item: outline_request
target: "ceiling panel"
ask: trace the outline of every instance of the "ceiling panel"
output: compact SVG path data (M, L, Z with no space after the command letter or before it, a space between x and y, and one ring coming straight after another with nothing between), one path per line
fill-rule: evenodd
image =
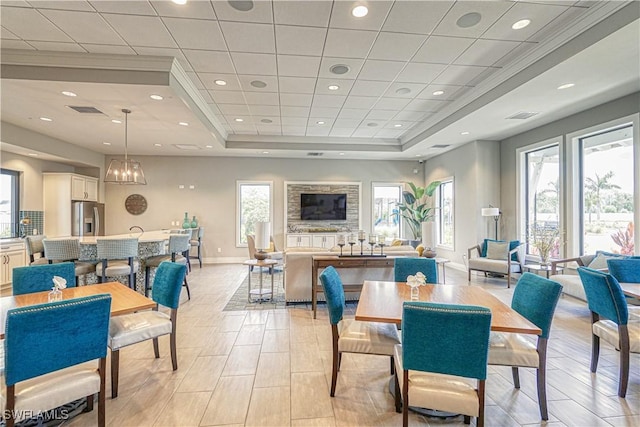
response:
M277 59L278 73L280 76L303 77L315 77L318 75L318 71L322 57L283 55L278 54Z
M163 18L163 21L181 48L209 50L226 50L226 45L221 31L218 22L196 19L170 18Z
M218 19L222 21L235 21L244 22L267 23L273 23L272 8L273 8L272 1L268 0L254 1L252 9L248 11L244 11L238 10L233 7L226 1L212 1L213 6Z
M228 49L232 52L275 53L275 41L273 27L268 24L262 24L239 22L225 22L221 21L220 26L223 32Z
M338 29L329 29L325 45L324 55L333 57L356 58L366 58L370 50L377 35L376 31L362 31Z
M427 34L431 33L437 24L451 7L453 3L442 1L433 1L411 2L396 1L393 6L382 28L383 31L401 32L408 33Z
M7 7L2 9L2 26L10 31L17 36L27 41L29 40L67 42L72 42L73 40L41 14L37 11L32 9Z
M195 72L210 72L231 73L235 73L235 68L231 59L229 52L220 52L183 49L182 51Z
M276 25L275 27L276 45L278 54L298 55L321 56L323 51L327 30L323 28Z
M387 32L381 32L377 38L368 57L372 59L399 61L407 61L412 58L418 49L426 39L426 36L410 34L391 33Z
M348 1L336 1L333 5L333 9L329 26L332 28L342 28L366 30L380 30L393 3L392 1L377 1L369 5L369 10L367 15L361 18L354 17L351 12L354 7L360 3Z
M174 48L178 47L160 18L156 17L131 15L109 14L102 15L129 45L152 47L169 47Z
M53 23L78 43L97 43L115 45L125 45L124 41L101 16L94 13L77 12L54 10L45 10L41 12Z
M151 1L152 6L156 11L159 16L166 17L195 18L195 19L212 20L216 18L211 2L207 1L192 1L188 2L184 5L179 5L171 1L155 1Z

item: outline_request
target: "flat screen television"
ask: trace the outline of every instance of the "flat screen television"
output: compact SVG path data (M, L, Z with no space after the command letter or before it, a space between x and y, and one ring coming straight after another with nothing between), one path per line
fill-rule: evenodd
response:
M347 194L306 193L302 193L300 201L301 209L301 220L346 220Z

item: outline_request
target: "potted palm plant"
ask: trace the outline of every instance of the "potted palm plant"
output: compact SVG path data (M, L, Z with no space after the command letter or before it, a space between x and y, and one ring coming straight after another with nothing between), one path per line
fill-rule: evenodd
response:
M433 221L436 213L436 208L431 206L428 200L432 196L442 181L433 181L425 187L416 186L414 183L408 182L409 190L403 191L402 196L403 201L397 204L401 217L405 220L414 239L419 242L422 237L422 223L425 222Z

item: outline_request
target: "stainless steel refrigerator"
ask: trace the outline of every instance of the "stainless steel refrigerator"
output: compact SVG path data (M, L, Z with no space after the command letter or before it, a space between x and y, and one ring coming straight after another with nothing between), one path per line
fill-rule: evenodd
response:
M76 201L72 203L72 236L102 236L105 234L104 229L104 204L101 203Z

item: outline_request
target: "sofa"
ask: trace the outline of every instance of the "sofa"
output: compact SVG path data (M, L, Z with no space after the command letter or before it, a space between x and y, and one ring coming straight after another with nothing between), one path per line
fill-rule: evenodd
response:
M579 257L556 260L551 262L551 274L550 279L559 283L563 286L563 293L585 301L586 297L582 282L577 272L578 266L583 266L602 271L607 271L607 259L616 258L625 258L628 256L602 251L596 251L596 253L591 255L584 255ZM559 266L563 267L562 271L557 270ZM562 274L555 274L559 272Z
M312 256L317 255L329 256L340 254L340 248L336 246L330 249L313 247L297 247L285 249L284 258L284 279L285 299L286 303L305 302L312 302ZM338 270L344 284L360 284L367 280L381 280L394 281L393 267L387 268L344 268ZM418 253L412 246L405 245L401 246L384 246L384 254L391 256L400 256L417 257ZM350 300L358 299L359 292L347 292L345 297ZM360 246L356 244L353 248L353 254L360 254ZM345 255L350 253L350 246L345 246L342 251ZM366 245L365 245L364 254L371 254ZM324 300L324 294L318 294L318 300ZM375 253L380 253L380 249L376 248Z

